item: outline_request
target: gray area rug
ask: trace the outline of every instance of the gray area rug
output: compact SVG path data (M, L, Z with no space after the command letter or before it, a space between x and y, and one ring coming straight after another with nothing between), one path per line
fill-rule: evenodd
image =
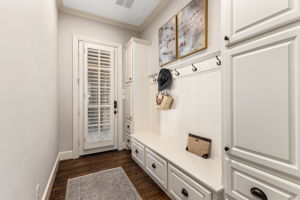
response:
M66 196L65 200L141 200L140 196L126 174L122 168L118 167L119 168L115 168L87 175L74 178L68 180L67 187Z

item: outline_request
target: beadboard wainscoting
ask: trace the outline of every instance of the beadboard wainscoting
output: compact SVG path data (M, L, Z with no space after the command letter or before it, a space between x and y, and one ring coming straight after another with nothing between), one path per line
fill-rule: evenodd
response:
M176 70L181 74L178 76L174 75L174 70L172 71L173 75L173 83L170 94L174 97L174 102L172 108L169 110L153 111L152 117L158 116L156 112L159 112L159 125L160 123L159 131L161 134L173 137L179 141L185 143L187 142L188 133L198 135L212 139L212 143L211 156L215 158L221 158L221 67L216 64L216 60L214 58L195 64L197 71L192 73L192 66L188 65ZM152 90L153 100L158 88ZM153 84L152 88L157 87L157 84Z

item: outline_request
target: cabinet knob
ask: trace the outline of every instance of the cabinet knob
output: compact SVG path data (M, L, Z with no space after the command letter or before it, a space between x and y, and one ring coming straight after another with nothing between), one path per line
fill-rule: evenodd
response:
M250 189L251 194L255 197L262 200L268 200L267 196L266 195L261 189L254 187Z
M130 141L128 138L127 140L128 144Z
M156 169L156 166L154 162L152 165L152 168Z
M185 197L188 197L189 196L187 190L183 188L181 192Z
M128 124L127 126L128 130L130 127Z
M225 36L224 39L225 41L229 41L229 37L227 36Z
M224 149L226 152L230 150L230 148L226 146Z
M135 153L137 153L138 155L138 150L136 148Z

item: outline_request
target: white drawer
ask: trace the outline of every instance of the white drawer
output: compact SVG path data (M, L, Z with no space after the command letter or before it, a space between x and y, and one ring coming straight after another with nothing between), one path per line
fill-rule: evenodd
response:
M131 137L129 133L126 133L125 136L125 142L128 147L131 147Z
M168 190L171 195L177 200L211 200L211 192L209 191L205 188L191 179L171 165L169 163L168 168Z
M142 166L144 167L145 165L145 155L144 146L136 141L137 140L132 140L131 142L131 146L132 154L133 158Z
M152 176L159 183L165 188L167 189L167 162L163 159L150 150L146 148L146 169Z
M252 200L255 198L255 194L263 196L264 194L268 200L300 200L300 185L298 185L288 181L272 175L254 168L230 159L226 159L226 193L230 196L237 200ZM263 198L257 198L260 199L265 199Z
M132 128L132 121L130 120L126 120L125 123L125 131L129 132L130 133L131 133L133 129Z

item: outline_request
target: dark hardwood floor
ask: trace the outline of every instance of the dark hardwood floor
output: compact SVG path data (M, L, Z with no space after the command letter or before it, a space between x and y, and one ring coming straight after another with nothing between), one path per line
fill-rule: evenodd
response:
M112 168L118 167L122 167L139 193L143 200L171 200L138 165L132 160L131 156L130 151L123 150L125 151L119 151L108 152L92 155L86 156L78 159L72 160L68 160L60 162L59 166L52 190L50 200L64 200L65 196L66 186L68 179Z

